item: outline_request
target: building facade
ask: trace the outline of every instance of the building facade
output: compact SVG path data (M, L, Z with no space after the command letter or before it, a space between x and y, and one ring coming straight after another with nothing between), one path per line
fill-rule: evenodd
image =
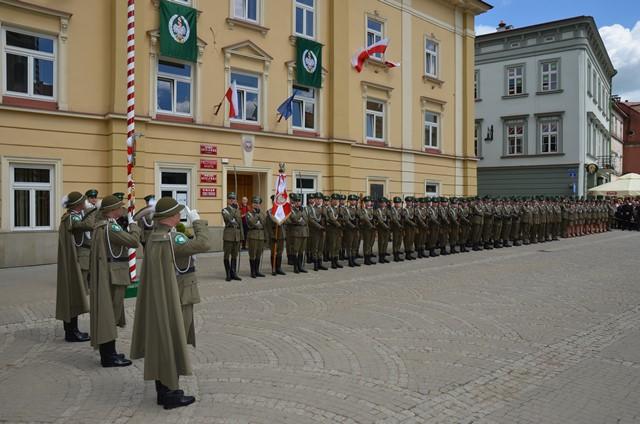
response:
M492 7L480 0L215 0L170 0L197 10L197 57L194 62L178 60L160 55L159 0L150 0L136 4L136 129L137 133L135 178L137 197L171 195L197 209L212 224L215 242L222 223L220 212L229 191L236 190L240 196L260 195L268 200L280 162L286 162L290 189L304 193L321 191L379 195L472 195L476 193L476 158L473 151L473 102L474 16ZM61 3L48 0L0 0L1 57L0 150L0 267L55 262L57 230L62 211L58 199L70 191L96 188L103 195L126 190L126 109L127 1L69 0ZM322 44L322 88L299 86L296 79L296 41L299 36ZM390 40L385 55L368 59L361 73L355 72L349 61L356 51L384 37ZM240 114L230 120L226 101L216 116L215 109L232 81L236 82L240 100ZM295 91L292 118L280 121L275 109ZM402 63L398 69L385 66L384 60Z
M478 193L494 195L584 195L589 188L608 181L612 171L597 164L610 155L610 103L611 81L615 71L599 34L593 18L583 16L514 29L501 25L496 32L476 37L476 62L474 94L476 98L475 144L478 157Z
M622 113L626 114L627 118L624 123L623 130L624 141L623 152L624 157L623 164L623 173L640 173L640 102L618 101L616 105Z
M628 125L628 116L618 104L619 102L619 97L613 96L611 104L611 119L610 123L611 147L611 155L608 163L604 163L603 165L611 167L612 171L611 181L615 181L623 172L624 150L625 132Z

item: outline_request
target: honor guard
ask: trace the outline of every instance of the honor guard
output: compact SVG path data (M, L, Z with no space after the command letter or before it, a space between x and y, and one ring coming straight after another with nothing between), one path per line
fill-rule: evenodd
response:
M261 211L262 199L258 196L254 196L252 199L252 209L246 213L246 217L248 232L247 236L248 244L251 278L262 277L266 276L260 272L260 264L264 248L265 236L265 224L266 218L265 213Z
M269 209L266 214L265 221L265 226L266 240L271 251L271 259L272 275L287 275L282 269L282 257L284 249L284 244L286 235L285 232L285 226L278 223L272 215L271 209ZM275 196L271 195L271 200L273 204Z
M240 244L243 238L242 221L240 212L238 208L236 194L231 191L227 196L227 206L222 211L222 216L224 221L225 227L223 231L223 262L226 274L226 281L236 280L241 282L241 278L237 274L237 270L238 258L240 250Z

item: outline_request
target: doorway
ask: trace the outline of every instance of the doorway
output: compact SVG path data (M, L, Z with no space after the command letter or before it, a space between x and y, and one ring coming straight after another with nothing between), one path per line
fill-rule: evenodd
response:
M261 197L264 205L269 204L268 199L265 198L267 193L266 189L268 184L266 172L237 171L237 173L232 170L228 170L226 176L226 193L236 192L238 203L241 203L243 197L247 198L249 204L251 204L252 198L253 196L257 195ZM236 179L237 181L237 188L236 185Z

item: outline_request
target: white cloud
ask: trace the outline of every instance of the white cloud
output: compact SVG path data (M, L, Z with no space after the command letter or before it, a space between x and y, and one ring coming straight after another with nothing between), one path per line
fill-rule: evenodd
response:
M475 32L476 36L482 35L495 32L496 31L495 27L487 25L477 25L475 28Z
M636 101L640 100L640 21L637 21L632 29L627 28L619 24L601 27L599 31L615 68L619 72L613 79L613 93L621 96L623 100L627 99Z

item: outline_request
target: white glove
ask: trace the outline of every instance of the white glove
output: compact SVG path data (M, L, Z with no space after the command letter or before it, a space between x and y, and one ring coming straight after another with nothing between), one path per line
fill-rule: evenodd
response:
M131 224L136 222L133 218L132 214L127 213L127 218L128 224Z
M189 218L191 222L195 221L200 219L200 216L197 210L195 209L188 211Z

